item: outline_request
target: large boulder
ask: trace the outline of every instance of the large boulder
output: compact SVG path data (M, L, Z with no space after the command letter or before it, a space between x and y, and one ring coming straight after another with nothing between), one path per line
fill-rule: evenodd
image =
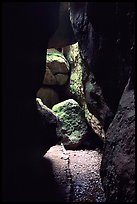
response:
M41 99L44 104L50 108L52 108L53 104L54 106L55 104L60 102L59 96L56 90L55 90L51 87L52 88L48 87L42 87L38 90L37 95L37 97Z
M46 63L46 70L43 82L44 85L57 85L61 86L65 84L67 81L69 77L69 64L66 59L62 53L55 49L49 49L47 50Z
M78 103L74 100L72 99L68 99L58 104L54 105L52 109L59 118L60 122L60 124L58 128L57 129L57 135L61 136L63 138L62 141L66 149L75 149L81 145L83 140L86 138L88 131L88 130L85 118L84 119L84 114L81 108Z
M119 104L117 112L111 124L110 125L106 134L106 140L102 162L101 167L101 175L107 201L112 202L131 202L135 201L135 99L133 87L130 80L125 89Z

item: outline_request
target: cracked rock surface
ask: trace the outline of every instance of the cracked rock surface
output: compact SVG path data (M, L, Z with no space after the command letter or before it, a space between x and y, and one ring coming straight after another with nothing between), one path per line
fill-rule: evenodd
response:
M52 167L54 178L58 185L58 189L60 193L61 196L60 201L71 202L105 202L105 197L103 189L101 182L100 175L99 170L100 172L100 167L102 156L102 154L97 151L89 150L66 150L63 145L57 145L52 147L51 147L44 157L50 160L52 164Z

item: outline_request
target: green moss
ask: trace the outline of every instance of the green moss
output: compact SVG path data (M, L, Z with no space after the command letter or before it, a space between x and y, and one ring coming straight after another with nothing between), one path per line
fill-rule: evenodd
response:
M53 52L49 53L47 51L47 54L46 59L47 63L53 61L58 61L60 63L64 63L65 61L65 65L66 63L68 70L69 68L69 63L68 62L62 53L57 53Z

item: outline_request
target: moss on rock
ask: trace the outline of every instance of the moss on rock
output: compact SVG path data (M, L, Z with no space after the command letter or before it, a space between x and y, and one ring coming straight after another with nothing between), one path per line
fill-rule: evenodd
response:
M74 149L78 147L86 137L87 134L87 132L88 134L86 121L84 117L84 113L79 105L76 101L72 99L67 99L69 100L66 100L53 106L52 110L53 110L58 117L60 121L60 125L57 129L57 135L63 137L63 139L62 141L66 149Z

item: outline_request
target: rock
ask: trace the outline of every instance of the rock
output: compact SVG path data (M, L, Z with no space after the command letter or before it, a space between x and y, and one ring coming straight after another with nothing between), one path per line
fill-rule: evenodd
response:
M88 19L93 29L91 37L93 36L93 42L92 44L94 51L92 51L93 57L92 56L91 69L95 76L97 82L101 86L104 98L107 104L110 108L113 113L115 114L117 110L118 105L124 89L127 83L131 70L134 66L135 40L135 19L134 2L125 2L122 4L119 2L113 2L99 3L91 2L87 4L87 13ZM86 48L83 51L83 53L88 51Z
M82 58L83 62L82 66L83 82L84 90L87 90L86 86L87 86L88 77L90 73L94 75L96 83L101 89L104 100L109 109L108 115L105 121L109 120L109 124L105 125L108 126L113 118L111 113L115 114L120 99L130 74L131 68L134 62L134 46L135 42L134 35L135 32L134 27L134 3L125 3L123 4L114 2L108 3L80 2L70 2L70 18L75 36L79 44L80 51ZM92 109L92 103L88 103L89 109ZM93 100L91 96L89 100ZM87 97L86 100L89 101Z
M89 82L88 80L87 82L91 88L93 89L89 88L85 91L86 95L84 94L84 88L82 71L83 65L79 47L78 42L74 44L63 48L63 51L66 57L70 64L71 69L70 80L67 88L66 95L67 93L70 99L70 97L72 98L78 102L84 111L85 117L90 128L92 128L95 133L102 141L103 142L105 135L104 130L103 130L106 117L106 115L109 110L107 106L103 100L103 98L102 93L100 88L95 82L95 80L93 81L93 74L88 77L90 77L92 77L92 80L89 78ZM90 101L91 99L91 95L89 99L87 95L92 93L90 92L94 92L94 99L92 96L92 101ZM89 109L88 105L91 102L92 109ZM98 98L96 97L98 93L94 90L98 90L99 94ZM99 98L100 101L96 100ZM102 100L104 103L101 104ZM97 104L96 106L93 104Z
M45 105L43 103L41 99L40 98L36 98L37 106L37 108L39 112L40 113L42 118L43 118L43 124L47 123L53 125L51 124L55 124L56 125L58 121L58 118L52 110Z
M106 136L106 143L104 148L104 152L101 167L101 175L104 188L106 194L107 202L135 202L135 99L133 87L130 86L131 82L130 80L124 91L119 104L117 112L114 118L107 131Z
M69 71L69 64L63 54L59 52L50 52L50 50L48 50L47 55L46 66L50 67L51 72L55 75L60 73L65 74L67 74Z
M56 133L56 128L58 124L58 118L54 113L52 110L42 103L42 100L40 98L36 98L37 108L39 115L39 120L40 120L43 132L46 132L48 129L48 134L45 134L45 138L43 138L43 144L48 143L49 145L49 147L54 145L58 143L57 142L62 138L60 137L58 137Z
M65 58L63 54L55 49L48 49L47 52L47 57L46 55L47 60L46 65L46 70L43 82L44 85L57 85L61 86L65 84L68 80L69 76L68 77L69 68L69 64Z
M42 101L47 107L52 108L53 104L54 106L55 104L60 102L58 94L53 88L47 87L41 87L38 91L37 93L37 97L41 99Z
M55 76L53 75L49 67L46 67L46 71L44 77L43 84L46 85L56 85L57 83Z
M68 6L68 2L60 2L59 20L59 25L56 31L52 37L50 39L48 44L48 48L61 48L71 44L75 43L76 41L73 31L70 21L69 14Z
M50 3L42 2L34 3L36 2L22 2L18 3L12 2L7 3L3 1L2 8L2 18L3 30L2 34L3 44L2 48L3 58L2 73L3 71L2 90L2 101L3 99L2 108L3 109L2 116L3 125L2 128L2 194L2 202L20 203L21 202L44 202L50 200L52 193L52 198L54 193L48 190L50 184L46 173L47 166L42 163L43 155L50 147L50 143L48 143L48 137L49 129L42 129L41 121L37 110L36 101L36 94L42 83L44 76L45 63L44 65L44 53L47 48L49 39L54 33L58 25L59 2ZM44 188L46 183L48 183L48 188ZM54 135L55 139L56 141L56 135Z
M59 86L63 85L68 81L69 77L68 75L60 74L56 74L55 76L57 83L57 85L61 85Z
M63 137L62 143L63 143L66 149L75 149L79 146L80 146L83 140L85 139L88 132L87 126L82 109L81 108L77 102L72 99L69 99L62 102L55 105L54 105L52 109L59 118L60 122L60 126L57 129L57 134Z

